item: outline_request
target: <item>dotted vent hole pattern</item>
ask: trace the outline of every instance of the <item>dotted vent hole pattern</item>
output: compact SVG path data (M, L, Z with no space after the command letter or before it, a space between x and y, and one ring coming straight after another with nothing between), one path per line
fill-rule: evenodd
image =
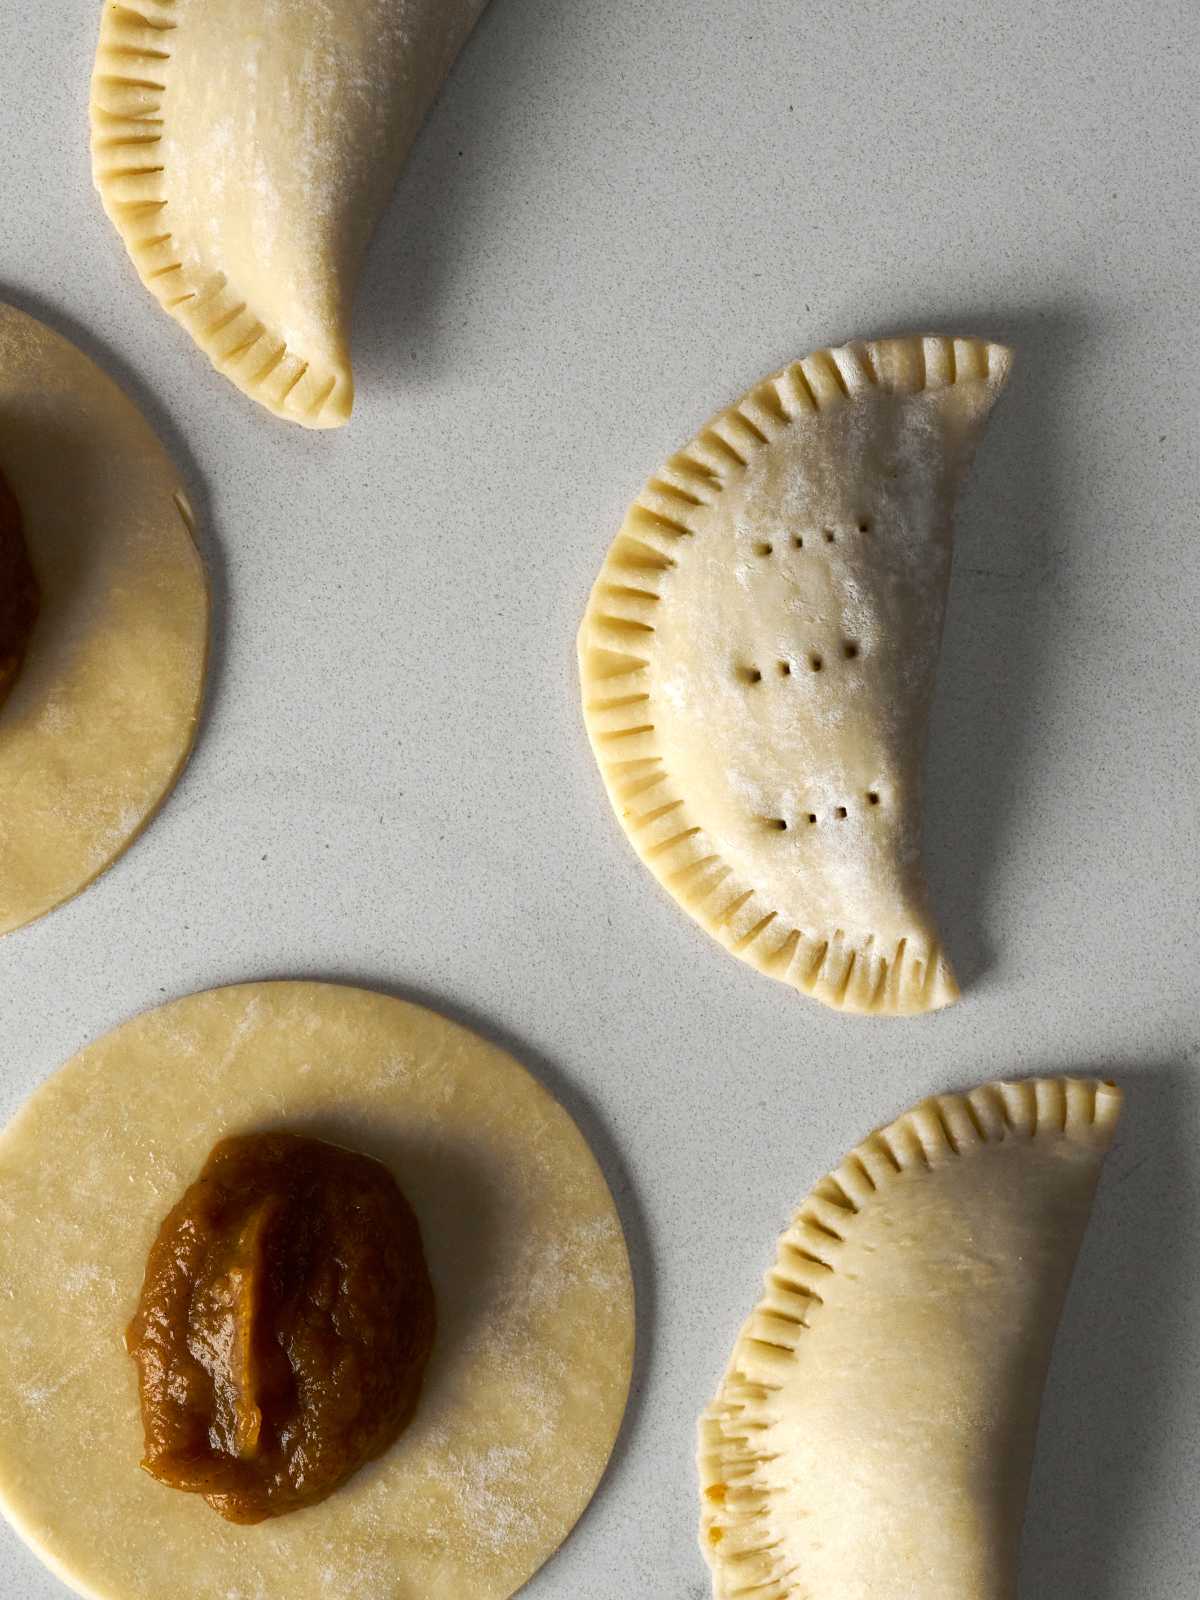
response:
M871 935L849 939L844 931L790 927L724 859L719 845L696 824L664 761L650 706L656 607L701 529L703 518L756 455L805 419L885 392L902 396L967 384L978 394L981 416L1006 380L1011 357L1005 348L975 340L927 336L876 341L817 352L763 381L709 423L650 480L629 510L592 593L580 634L580 660L589 735L616 811L640 856L678 902L730 951L757 968L839 1009L897 1014L932 1010L957 998L957 986L936 942L913 935L888 946ZM748 693L782 692L785 683L828 670L827 652L811 654L806 663L735 661L730 669ZM874 531L872 516L864 509L852 531L868 538ZM842 643L842 661L854 661L862 651L859 640ZM760 540L759 559L779 558L774 545ZM873 788L865 804L882 807L885 799ZM841 530L822 528L822 539L836 541ZM797 530L794 539L811 542L811 531Z

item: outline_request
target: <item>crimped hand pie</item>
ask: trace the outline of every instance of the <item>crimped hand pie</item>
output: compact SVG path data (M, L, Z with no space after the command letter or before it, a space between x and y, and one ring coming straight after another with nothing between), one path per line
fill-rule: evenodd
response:
M813 1190L782 1237L763 1297L739 1336L729 1369L700 1426L701 1544L712 1569L715 1600L1015 1600L1018 1541L1051 1347L1101 1166L1119 1115L1121 1095L1112 1084L1060 1078L996 1084L927 1101L870 1137Z
M765 380L713 420L648 483L630 510L589 599L578 642L587 728L613 805L636 851L678 902L738 957L834 1007L860 1012L915 1013L946 1006L959 993L930 912L921 862L921 768L950 571L955 495L1010 368L1009 350L974 340L914 337L857 343L816 353Z
M432 99L487 0L243 0L137 0L105 4L91 92L93 174L104 204L147 287L233 383L278 415L310 427L335 427L348 420L354 395L348 345L353 294L364 250Z

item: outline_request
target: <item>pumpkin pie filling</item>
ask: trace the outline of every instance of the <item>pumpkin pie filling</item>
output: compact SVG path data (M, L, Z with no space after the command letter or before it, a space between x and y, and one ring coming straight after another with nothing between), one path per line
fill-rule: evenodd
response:
M4 704L18 676L40 606L39 588L30 563L24 539L20 507L8 483L0 470L0 708Z
M200 1175L166 1217L149 1255L140 1301L125 1343L138 1366L147 1472L172 1488L197 1493L230 1522L251 1524L317 1503L392 1444L413 1417L436 1326L434 1299L415 1216L390 1173L374 1160L310 1137L274 1132L226 1138L214 1147Z

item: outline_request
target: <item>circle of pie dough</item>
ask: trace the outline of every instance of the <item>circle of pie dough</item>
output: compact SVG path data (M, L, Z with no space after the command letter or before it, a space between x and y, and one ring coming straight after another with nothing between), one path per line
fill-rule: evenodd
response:
M16 308L0 304L0 463L20 505L29 553L41 590L41 610L20 675L0 715L0 933L16 930L80 892L132 844L170 791L192 748L203 694L209 622L208 588L179 475L142 414L118 387L70 342Z
M500 1049L424 1008L360 990L327 984L275 982L230 987L191 996L137 1017L87 1048L38 1091L0 1137L0 1507L41 1557L77 1592L104 1600L506 1600L556 1550L591 1498L610 1454L626 1404L633 1353L633 1288L623 1232L604 1177L575 1123L542 1086ZM267 1127L312 1133L384 1160L416 1210L437 1298L438 1332L417 1415L395 1446L322 1504L253 1528L224 1522L198 1497L163 1487L138 1468L143 1443L135 1373L121 1340L158 1226L221 1136Z

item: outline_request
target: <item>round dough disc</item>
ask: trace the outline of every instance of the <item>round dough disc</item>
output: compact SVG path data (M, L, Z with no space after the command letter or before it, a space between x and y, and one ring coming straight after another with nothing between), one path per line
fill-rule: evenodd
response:
M0 935L22 926L80 892L130 845L170 791L192 747L203 693L209 620L208 589L179 476L144 417L120 389L71 343L14 307L0 304L0 465L20 504L30 557L42 591L42 608L21 673L0 718Z
M633 1352L633 1288L623 1233L604 1177L573 1120L535 1080L500 1049L425 1009L361 990L314 983L260 983L200 993L138 1017L86 1049L37 1092L0 1138L0 1504L30 1545L78 1592L108 1600L506 1600L559 1546L592 1497L614 1443L627 1399ZM228 1524L198 1498L160 1485L139 1469L142 1439L134 1365L121 1345L157 1227L220 1136L267 1127L311 1132L384 1160L416 1209L438 1300L438 1333L416 1419L390 1451L320 1505L253 1527Z

